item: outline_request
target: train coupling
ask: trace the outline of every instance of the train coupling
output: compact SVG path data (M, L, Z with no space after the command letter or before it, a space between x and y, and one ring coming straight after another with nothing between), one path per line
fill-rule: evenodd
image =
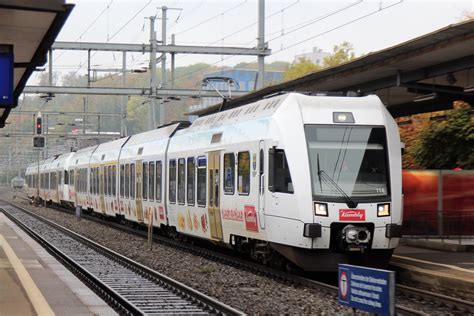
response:
M352 225L348 225L343 228L342 235L342 239L346 242L347 246L347 250L352 251L363 251L368 245L371 237L371 233L367 227L356 226Z

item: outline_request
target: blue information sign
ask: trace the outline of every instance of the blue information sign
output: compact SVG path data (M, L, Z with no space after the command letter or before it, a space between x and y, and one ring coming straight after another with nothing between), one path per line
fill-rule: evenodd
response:
M14 106L13 93L13 70L14 66L13 61L13 53L9 52L0 52L0 106Z
M339 300L340 304L380 315L395 315L394 303L395 281L395 272L386 270L376 269L346 264L339 264Z

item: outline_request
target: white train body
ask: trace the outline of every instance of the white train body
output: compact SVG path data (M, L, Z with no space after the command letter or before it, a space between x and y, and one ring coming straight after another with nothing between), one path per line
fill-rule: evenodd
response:
M291 93L263 100L234 109L199 118L190 127L182 129L176 124L79 151L70 157L69 174L74 170L76 189L68 195L71 203L111 216L120 216L128 220L163 228L174 233L207 239L248 252L254 257L265 261L272 260L274 253L279 253L305 270L336 270L338 262L350 262L380 266L386 265L401 236L402 213L400 140L396 123L376 96L354 98L313 96ZM87 173L83 191L77 192L78 170ZM33 174L37 171L32 164L26 171Z

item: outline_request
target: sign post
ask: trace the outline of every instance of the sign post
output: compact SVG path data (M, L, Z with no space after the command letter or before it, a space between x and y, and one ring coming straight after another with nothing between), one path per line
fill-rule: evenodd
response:
M339 300L340 304L346 306L365 311L379 315L395 315L395 304L394 300L395 286L395 272L391 271L364 267L346 264L339 264L339 276L338 280L339 294Z

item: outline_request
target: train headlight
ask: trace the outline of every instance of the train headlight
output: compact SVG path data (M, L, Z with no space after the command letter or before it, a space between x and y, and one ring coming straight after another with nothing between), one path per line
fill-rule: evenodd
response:
M390 205L389 203L386 203L382 204L378 204L377 207L377 216L379 217L390 216Z
M320 216L328 216L328 207L326 203L316 203L315 201L314 206L315 215Z

